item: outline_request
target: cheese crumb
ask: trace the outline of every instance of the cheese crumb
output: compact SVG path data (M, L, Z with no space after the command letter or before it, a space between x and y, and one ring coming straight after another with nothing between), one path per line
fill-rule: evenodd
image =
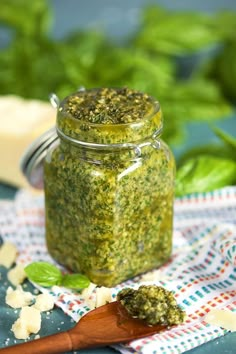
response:
M6 267L6 268L10 268L12 266L16 259L17 255L17 249L13 243L9 242L5 242L0 249L0 265L2 265Z
M144 282L153 282L158 280L159 278L160 280L161 274L160 270L153 270L155 271L145 273L141 275L141 279L140 280Z
M14 291L12 287L8 287L5 300L8 305L13 308L19 308L21 307L30 305L33 302L34 298L34 297L32 293L23 291L22 287L19 285Z
M28 331L26 326L24 325L23 324L19 317L14 323L12 326L11 330L13 331L15 338L20 339L27 339L29 335L29 331Z
M52 310L54 306L54 299L52 295L46 293L42 293L44 294L41 294L36 297L36 301L34 305L33 306L41 312Z
M12 330L14 334L17 339L27 339L31 333L37 334L41 327L41 315L39 310L33 307L25 306L26 307L22 307L19 318L18 318L12 326Z
M21 264L17 264L15 267L8 271L7 276L9 281L15 286L16 286L22 283L26 278L26 274L24 268L25 267Z
M209 324L221 327L228 330L232 331L236 331L236 313L233 312L228 310L218 309L213 309L205 316L204 320Z
M106 304L107 303L111 302L112 300L111 292L111 288L103 287L104 286L96 288L96 302L95 307L98 307Z
M96 307L95 294L93 296L93 292L97 285L91 282L90 282L89 286L82 291L81 294L81 295L84 299L86 303L91 310L95 308Z
M97 286L97 285L91 282L90 282L89 286L86 288L82 290L81 295L84 299L86 299L90 296L91 296L92 293Z

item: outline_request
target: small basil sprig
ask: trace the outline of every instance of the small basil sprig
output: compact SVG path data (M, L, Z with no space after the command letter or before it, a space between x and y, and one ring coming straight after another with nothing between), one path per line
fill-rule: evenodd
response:
M34 262L28 265L24 268L27 275L28 279L37 284L46 287L50 287L54 285L60 285L68 288L77 289L83 289L89 286L90 282L88 278L84 275L80 274L67 274L63 275L59 269L55 265L49 264L51 263L40 261L42 262Z

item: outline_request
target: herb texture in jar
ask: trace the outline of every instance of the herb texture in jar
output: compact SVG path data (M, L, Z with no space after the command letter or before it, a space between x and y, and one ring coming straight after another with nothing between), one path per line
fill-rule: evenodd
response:
M58 107L57 122L57 129L60 140L48 152L45 162L44 176L46 216L46 235L48 250L54 258L74 271L86 274L92 282L109 287L136 275L161 265L169 259L172 247L172 230L174 183L175 166L173 157L167 145L159 138L162 128L162 115L159 104L155 99L143 93L125 88L100 88L77 92L65 98Z
M125 307L128 313L132 317L137 318L145 321L149 325L154 325L158 324L167 325L175 325L183 323L185 317L185 313L178 305L176 301L172 292L167 290L160 286L152 285L146 286L144 285L135 290L131 288L126 288L120 291L117 296L117 300Z

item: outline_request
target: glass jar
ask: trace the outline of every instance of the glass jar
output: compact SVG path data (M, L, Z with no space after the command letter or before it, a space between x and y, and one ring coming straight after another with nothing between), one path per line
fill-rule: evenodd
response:
M46 211L46 239L49 252L57 261L74 271L86 274L93 283L109 287L161 265L167 261L171 254L172 240L174 182L175 165L173 156L169 148L160 138L162 127L162 114L158 102L151 97L136 91L125 89L94 89L75 93L63 100L58 109L57 120L57 131L59 139L48 151L45 161L44 172L45 205ZM107 99L112 96L112 105Z

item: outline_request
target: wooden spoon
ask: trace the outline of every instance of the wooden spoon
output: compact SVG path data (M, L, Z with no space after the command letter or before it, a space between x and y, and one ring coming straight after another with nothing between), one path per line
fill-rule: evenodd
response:
M164 325L147 326L143 321L130 317L124 307L117 301L97 308L89 312L79 320L75 327L67 331L33 340L25 343L19 344L2 349L0 349L0 354L17 354L21 353L28 354L56 354L86 348L96 347L118 343L122 343L154 334L168 327Z

